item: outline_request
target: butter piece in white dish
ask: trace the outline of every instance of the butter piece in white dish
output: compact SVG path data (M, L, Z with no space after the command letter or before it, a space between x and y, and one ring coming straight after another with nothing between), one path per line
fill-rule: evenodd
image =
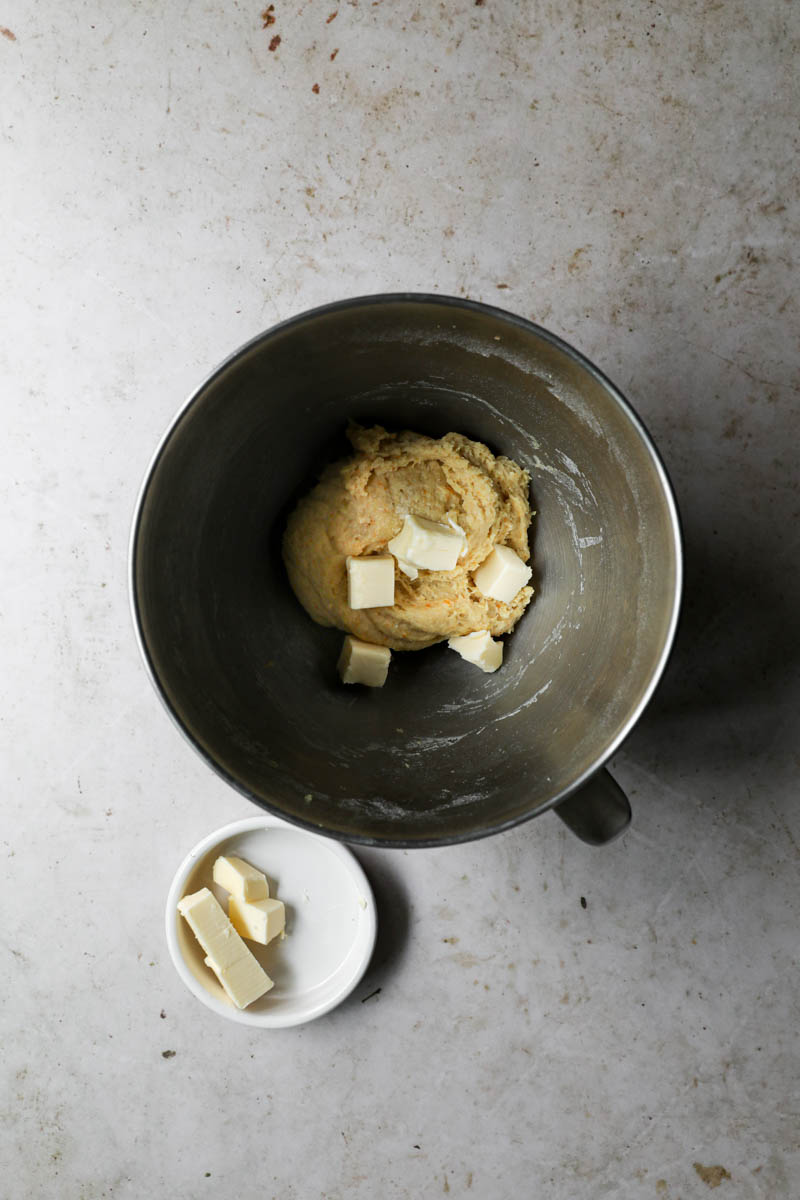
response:
M233 927L242 937L265 945L285 930L285 908L283 903L276 899L264 899L248 902L238 896L231 894L229 898L228 914Z
M213 970L229 997L238 1008L244 1008L273 987L273 982L254 957L209 889L204 888L183 898L178 904L178 911L186 920L205 953L207 965Z
M214 863L213 874L214 882L229 892L241 897L248 902L269 898L269 891L265 875L245 861L235 856L219 856Z
M273 981L267 976L254 957L251 954L249 959L241 959L229 967L223 968L216 965L212 959L206 956L205 963L215 974L226 993L237 1008L242 1009L263 995L273 987ZM264 987L264 979L268 984Z

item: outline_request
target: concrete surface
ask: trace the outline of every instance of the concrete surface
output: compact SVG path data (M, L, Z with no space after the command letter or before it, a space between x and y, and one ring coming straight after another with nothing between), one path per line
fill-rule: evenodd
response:
M0 12L2 271L2 763L2 1190L10 1197L228 1197L327 1200L437 1196L561 1200L798 1197L800 1193L798 690L798 302L792 253L797 243L800 7L792 0L413 3L277 0L268 25L256 3L7 0ZM216 1019L182 987L165 953L161 909L176 863L204 833L252 810L197 760L164 716L140 665L128 615L125 560L132 504L152 449L182 398L222 356L273 321L340 296L390 289L435 290L491 301L535 319L579 346L624 389L649 425L673 475L685 520L689 592L670 672L645 718L612 766L636 808L631 832L604 851L579 845L552 814L495 840L439 851L364 853L384 922L375 962L356 995L333 1015L295 1031L260 1036Z

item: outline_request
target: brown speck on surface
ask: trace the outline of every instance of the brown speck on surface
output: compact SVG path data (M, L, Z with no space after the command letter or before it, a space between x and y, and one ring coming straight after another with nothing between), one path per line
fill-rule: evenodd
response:
M446 1176L444 1177L443 1192L449 1193L450 1191L449 1183Z
M574 274L580 271L585 265L581 258L586 255L586 247L579 247L571 255L567 263L567 270L569 274Z
M724 1180L731 1180L732 1176L722 1165L706 1166L698 1162L694 1162L693 1166L697 1174L709 1188L718 1188Z
M316 193L316 189L310 185L305 188L305 194L310 197L314 197Z
M166 1013L164 1009L163 1008L160 1012L160 1017L161 1019L165 1019L167 1014Z
M335 59L339 52L339 48L337 47L331 52L330 57L330 61L333 61Z
M484 5L485 0L475 0L475 6L476 6L480 7Z
M561 997L560 1002L563 1005L567 1005L569 1002L569 993L565 992L563 996Z
M315 83L312 87L311 89L314 94L319 94L320 90L320 87L318 83Z
M473 1179L473 1172L470 1171L467 1175L466 1180L466 1186L468 1190L472 1187Z
M274 52L278 48L281 43L281 39L280 35L276 34L271 39L268 47L269 51Z
M459 942L459 936L451 936L441 939L445 943L454 945Z
M661 1193L667 1190L667 1181L664 1179L658 1179L655 1184L656 1192Z
M483 961L478 956L468 951L459 951L452 955L452 961L468 970L477 966ZM475 980L476 984L479 981Z
M274 4L270 4L261 14L263 25L265 29L274 24L276 19L274 13Z
M510 285L506 283L498 283L495 287L499 290L505 290L509 289Z
M166 1050L162 1052L162 1058L167 1059L172 1058L176 1056L176 1050Z
M338 10L334 10L326 19L326 24L330 24L338 15Z
M8 40L13 41L17 40L16 36L13 31L6 27L0 27L0 34Z
M580 900L581 907L585 910L587 907L587 901L585 897L581 895Z

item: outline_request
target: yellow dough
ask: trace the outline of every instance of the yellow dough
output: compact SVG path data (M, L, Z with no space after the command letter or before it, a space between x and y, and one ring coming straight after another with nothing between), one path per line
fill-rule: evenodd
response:
M472 581L472 572L488 557L495 545L507 545L525 561L529 560L528 530L531 520L528 473L507 457L495 457L486 446L453 432L437 440L410 431L392 435L379 426L367 429L352 424L347 432L355 454L328 467L313 490L298 505L288 520L283 543L284 560L295 595L312 618L321 625L336 627L360 639L399 650L418 650L447 638L485 629L495 636L511 632L534 594L531 587L523 587L510 604L484 597ZM346 557L387 553L387 544L400 530L406 513L444 524L451 518L467 533L468 548L453 571L421 571L414 582L395 567L395 605L354 611L348 605Z

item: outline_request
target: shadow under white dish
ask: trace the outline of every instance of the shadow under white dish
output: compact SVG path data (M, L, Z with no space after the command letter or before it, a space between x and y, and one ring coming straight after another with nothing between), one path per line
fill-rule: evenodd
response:
M377 925L374 898L363 870L351 852L340 844L301 830L265 814L229 824L204 838L186 857L172 881L166 905L166 934L169 952L180 977L197 998L217 1014L240 1023L266 1028L281 1028L303 1023L329 1012L349 994L364 974L374 948ZM247 939L246 944L274 982L274 988L245 1009L237 1010L204 960L204 951L176 907L183 896L207 886L227 911L228 893L213 882L213 864L220 854L239 856L266 874L271 896L283 901L286 909L286 938L277 938L264 947Z

